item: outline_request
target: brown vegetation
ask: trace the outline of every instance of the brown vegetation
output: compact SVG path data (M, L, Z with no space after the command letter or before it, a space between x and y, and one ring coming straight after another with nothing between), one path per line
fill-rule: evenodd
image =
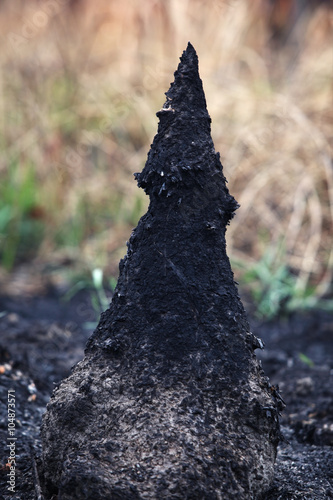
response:
M1 41L0 120L1 140L0 177L2 184L7 181L13 162L18 164L14 181L19 184L30 167L33 171L37 194L24 214L23 222L43 227L43 234L35 245L19 246L6 226L15 256L15 263L38 256L40 263L72 261L71 268L87 270L99 266L106 268L108 273L116 275L118 259L126 252L123 244L146 207L146 196L138 193L132 174L142 168L156 127L154 112L162 105L161 92L168 87L179 54L190 39L200 56L200 70L213 123L212 132L216 150L220 151L230 191L242 205L228 235L229 254L249 263L260 260L268 246L279 247L290 268L297 276L300 290L314 285L319 295L325 293L331 281L332 257L331 242L333 207L332 152L332 13L326 3L311 11L304 11L291 20L283 11L269 9L269 2L234 0L167 2L148 0L137 2L52 0L41 2L2 1L0 8ZM277 21L288 24L288 34L278 46L272 34Z

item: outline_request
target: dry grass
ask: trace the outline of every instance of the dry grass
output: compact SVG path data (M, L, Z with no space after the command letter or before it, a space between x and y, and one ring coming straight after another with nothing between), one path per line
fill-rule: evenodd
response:
M78 269L92 269L100 265L112 274L116 273L119 259L126 251L124 243L147 205L146 196L137 189L132 173L142 169L157 125L155 114L162 104L180 55L190 39L198 52L216 150L220 151L230 190L242 206L228 230L229 254L249 263L260 260L269 245L284 248L283 258L297 276L300 289L314 285L318 294L326 293L332 281L332 243L333 193L332 152L332 79L333 73L332 12L323 6L308 17L301 17L292 43L277 51L270 49L267 2L238 0L197 0L91 1L76 2L71 9L68 0L51 0L38 3L8 0L1 4L0 25L2 34L0 56L0 130L1 137L0 178L5 179L12 161L18 162L17 183L21 183L29 164L35 169L36 195L24 219L38 219L45 227L37 255L39 263L60 262L69 257ZM24 248L16 253L21 259Z

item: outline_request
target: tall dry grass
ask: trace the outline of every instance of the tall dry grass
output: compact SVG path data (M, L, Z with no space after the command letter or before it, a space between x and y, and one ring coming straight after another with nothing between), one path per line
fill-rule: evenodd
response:
M248 263L259 261L270 246L279 248L302 289L312 285L318 294L326 293L331 285L333 257L332 248L333 188L332 165L332 78L333 74L332 13L325 4L310 14L304 11L286 43L277 49L271 43L269 2L238 0L157 0L93 1L46 0L41 2L8 0L0 4L1 49L0 54L0 180L6 179L12 164L16 162L15 183L21 183L29 164L35 170L36 196L24 218L40 219L44 229L38 252L29 257L42 264L71 262L71 268L90 269L100 266L115 275L119 259L126 251L124 243L147 205L147 198L137 188L132 174L142 169L157 126L156 112L162 105L180 55L190 39L198 53L216 150L220 151L230 190L241 206L228 231L229 254ZM17 263L28 254L24 247L17 251Z

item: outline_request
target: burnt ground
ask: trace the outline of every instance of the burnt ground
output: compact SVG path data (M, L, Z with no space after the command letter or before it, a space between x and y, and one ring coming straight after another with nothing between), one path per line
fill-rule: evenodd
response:
M91 332L84 327L84 322L96 320L88 293L81 293L68 302L64 302L56 291L50 289L47 294L37 297L0 297L0 358L0 438L2 445L0 499L43 499L38 475L41 447L39 433L40 420L55 384L68 375L72 366L82 358L85 344ZM264 323L249 319L253 332L265 342L265 349L257 353L272 384L279 384L281 393L287 405L281 418L281 425L285 441L280 444L277 459L275 480L270 491L264 497L268 500L286 500L301 499L308 500L333 498L333 315L327 311L296 312L290 317ZM15 493L9 492L7 459L9 452L8 444L7 400L8 392L11 388L15 390L16 407L15 412L16 462Z

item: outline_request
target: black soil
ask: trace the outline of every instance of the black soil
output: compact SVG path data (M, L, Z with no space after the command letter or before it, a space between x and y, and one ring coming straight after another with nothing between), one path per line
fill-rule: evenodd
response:
M0 376L0 423L0 440L2 444L0 499L8 500L18 499L27 500L38 499L39 485L37 470L41 453L41 444L39 432L41 418L54 386L70 373L71 367L83 357L85 344L90 332L83 327L84 323L93 319L95 315L88 294L81 294L68 303L63 301L57 293L52 292L39 297L0 298L0 310L6 314L0 319L1 345L0 349L1 365L6 369ZM264 370L272 384L279 384L282 396L286 403L281 419L282 430L285 440L279 444L275 470L275 477L271 490L265 495L265 500L321 500L333 498L333 315L319 311L294 313L289 319L281 318L264 324L250 318L251 329L266 342L265 349L260 353ZM7 440L7 389L14 389L16 396L16 493L8 492L6 463L8 455ZM305 354L313 363L312 367L300 360L300 354Z

